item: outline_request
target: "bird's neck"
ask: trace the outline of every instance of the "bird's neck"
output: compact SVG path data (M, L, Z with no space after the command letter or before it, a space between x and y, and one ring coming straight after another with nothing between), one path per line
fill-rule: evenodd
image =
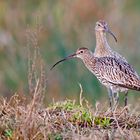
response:
M83 59L82 59L86 67L91 71L91 67L94 68L96 60L95 62L95 58L94 55L91 51L90 53L84 56Z
M107 41L106 37L106 33L99 31L97 31L95 32L96 36L96 46L94 54L96 57L106 56L110 53L111 49Z

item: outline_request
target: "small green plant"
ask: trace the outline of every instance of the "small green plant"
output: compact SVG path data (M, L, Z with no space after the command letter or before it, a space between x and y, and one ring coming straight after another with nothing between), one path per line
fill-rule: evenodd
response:
M52 134L48 134L48 139L50 140L54 139L52 140L63 140L63 138L61 134L59 133L50 133Z
M104 128L110 126L111 125L110 118L104 117L103 118L99 117L95 117L94 122L95 124L100 126Z
M55 140L63 140L63 138L61 134L56 134L54 137Z
M100 124L104 127L108 127L111 123L110 122L110 118L108 118L104 117L101 122L103 122Z
M4 135L9 138L12 138L13 132L11 129L8 129L4 131Z
M78 107L75 103L76 102L69 100L67 100L63 102L57 102L53 104L52 104L48 107L51 109L60 109L68 111L70 111Z
M82 124L89 124L87 125L92 126L92 123L93 117L90 111L83 107L79 107L79 110L75 111L71 118L72 121L73 119L73 122L78 122Z

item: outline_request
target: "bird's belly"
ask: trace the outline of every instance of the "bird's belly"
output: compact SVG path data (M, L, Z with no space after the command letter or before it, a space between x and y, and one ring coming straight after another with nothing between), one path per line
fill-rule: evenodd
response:
M100 83L106 87L111 89L114 93L121 92L126 92L129 90L126 88L122 87L115 85L114 85L110 83L104 78L96 74L96 76L100 82Z
M110 87L114 93L121 92L127 92L129 90L126 88L114 85L111 85Z

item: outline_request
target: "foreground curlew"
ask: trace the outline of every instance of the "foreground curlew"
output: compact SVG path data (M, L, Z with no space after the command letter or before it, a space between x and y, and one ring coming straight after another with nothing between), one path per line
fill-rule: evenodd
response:
M106 22L102 20L101 20L97 22L96 23L95 29L96 39L96 46L94 54L94 56L99 58L102 57L112 57L124 62L127 63L128 66L131 72L135 73L136 76L139 77L137 73L135 71L131 65L129 65L126 59L118 53L112 50L107 41L106 36L106 32L107 32L113 36L116 42L117 42L117 40L115 36L110 30ZM112 94L116 94L114 93L112 93L111 89L108 89L109 93L110 104L111 106L112 98ZM124 90L125 94L125 105L127 105L127 97L128 91L126 90L128 89ZM117 94L116 96L116 101L117 103L119 98ZM124 66L122 65L122 69L125 69L123 68ZM120 90L121 92L121 89Z
M93 73L102 84L113 91L114 93L119 92L123 92L128 90L128 89L140 91L140 80L139 78L131 68L131 65L130 65L124 61L120 60L116 58L110 57L101 57L99 58L94 56L94 54L89 49L85 48L79 48L75 53L59 61L52 66L51 70L58 64L63 61L77 57L78 58L82 59L82 60L87 68Z

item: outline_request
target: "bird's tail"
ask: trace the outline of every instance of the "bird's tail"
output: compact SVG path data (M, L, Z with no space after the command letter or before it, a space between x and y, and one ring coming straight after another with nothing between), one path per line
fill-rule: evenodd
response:
M140 91L140 79L137 83L132 85L133 84L129 85L131 84L115 84L115 85L125 88L133 90ZM109 82L113 84L115 83Z
M118 84L118 86L119 86L133 90L140 91L140 81L138 85L127 85L129 84L124 85Z

